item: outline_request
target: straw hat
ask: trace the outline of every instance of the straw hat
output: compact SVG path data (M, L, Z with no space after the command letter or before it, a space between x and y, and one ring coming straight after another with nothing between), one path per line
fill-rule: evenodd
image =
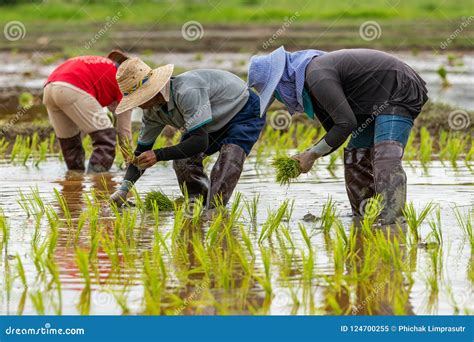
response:
M165 87L169 81L173 73L174 65L170 64L154 69L151 68L136 56L135 58L130 58L124 61L117 70L116 79L123 97L116 110L116 113L119 114L139 106L149 101Z

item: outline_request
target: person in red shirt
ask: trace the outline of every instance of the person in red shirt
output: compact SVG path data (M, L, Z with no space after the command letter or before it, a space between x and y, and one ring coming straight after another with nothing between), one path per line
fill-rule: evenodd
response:
M117 132L107 112L106 107L115 115L115 109L122 98L116 79L117 67L129 57L115 49L107 57L95 56L80 56L69 59L57 67L48 78L45 83L43 101L47 109L48 115L57 137L67 166L69 170L85 170L85 152L82 145L82 137L86 134L91 135L93 150L86 172L105 172L110 169L115 158L116 135L118 130L119 142L125 143L125 139L131 140L131 111L116 117L117 125Z

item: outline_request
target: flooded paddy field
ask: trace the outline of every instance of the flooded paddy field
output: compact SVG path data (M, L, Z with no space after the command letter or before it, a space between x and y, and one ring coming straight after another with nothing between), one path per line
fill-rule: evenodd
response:
M472 91L474 74L474 56L468 52L457 52L442 54L436 54L427 51L413 52L393 51L392 53L414 68L423 78L427 82L431 101L446 103L461 109L474 110L474 95ZM61 54L47 53L17 54L2 52L0 56L0 82L1 86L0 96L3 101L4 108L0 108L1 113L16 113L16 98L22 92L27 91L38 96L42 91L44 81L51 72L67 57ZM213 53L191 53L170 52L166 53L151 53L139 56L152 67L169 63L175 63L177 73L196 68L214 68L225 69L243 77L246 75L249 61L252 54L248 53L229 52ZM446 70L448 86L443 78L438 75L441 67Z
M408 204L405 212L406 223L393 227L378 227L375 221L381 204L376 198L368 202L364 219L354 225L345 189L342 162L342 149L320 160L310 174L300 176L287 187L277 184L271 162L276 153L291 154L295 148L305 149L325 133L314 126L302 129L298 123L282 131L275 131L270 123L245 165L244 171L229 205L211 212L181 200L171 212L148 207L143 202L147 193L158 189L174 200L181 196L171 163L161 163L147 171L137 184L132 206L120 209L110 207L107 199L121 181L124 173L120 153L112 172L96 175L67 172L53 135L29 132L0 141L0 314L86 314L241 315L252 314L275 315L311 314L375 315L474 314L474 147L472 133L473 92L474 60L473 54L436 55L429 52L396 52L427 81L432 101L448 103L450 110L441 107L428 113L440 114L435 124L423 120L427 128L415 127L405 151L405 168L408 178ZM40 99L44 79L63 59L52 54L0 53L1 124L39 121L48 126ZM142 58L152 66L176 61L178 72L196 68L221 68L245 75L250 54L150 53ZM35 105L24 111L17 108L22 93L32 93ZM457 109L461 114L460 128L448 115ZM440 78L439 67L447 69L447 79ZM166 138L157 143L163 145L178 139ZM90 139L84 143L90 154ZM135 119L139 121L140 113L135 110Z
M228 208L220 208L211 215L197 206L190 209L185 203L176 205L174 211L146 210L141 202L148 191L160 190L174 199L181 195L170 163L158 165L147 171L137 185L137 192L131 200L135 206L118 210L109 208L106 198L122 179L123 171L116 168L109 173L94 176L68 172L58 157L50 156L37 167L4 161L0 166L1 245L0 314L164 314L168 315L259 314L337 314L354 315L377 314L472 314L474 310L474 241L473 237L474 203L474 175L471 163L460 159L458 163L434 160L425 165L413 160L404 162L408 178L408 198L415 212L406 211L408 226L375 228L373 219L378 209L377 201L369 203L363 223L354 228L345 191L341 161L323 158L310 174L301 176L289 186L281 186L275 182L274 169L261 162L270 155L254 153L246 163L243 174Z

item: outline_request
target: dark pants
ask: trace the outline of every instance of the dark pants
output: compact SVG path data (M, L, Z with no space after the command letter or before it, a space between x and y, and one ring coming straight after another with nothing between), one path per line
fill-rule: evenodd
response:
M245 151L247 156L258 139L265 124L265 116L260 117L260 106L259 97L251 90L249 90L249 99L243 108L222 128L218 131L209 134L209 144L208 148L204 153L207 155L211 155L219 151L223 145L232 144L239 146ZM186 139L190 136L186 134L182 136L182 140Z

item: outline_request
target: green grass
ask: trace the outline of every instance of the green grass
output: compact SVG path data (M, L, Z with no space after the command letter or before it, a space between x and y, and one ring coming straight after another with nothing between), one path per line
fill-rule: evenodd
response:
M295 178L299 176L301 172L298 161L286 156L284 157L277 157L273 160L272 165L276 170L276 180L280 185L284 185L289 184Z
M471 2L467 0L462 0L454 2L439 2L432 0L417 0L406 2L402 1L392 7L384 0L366 0L354 1L350 0L332 1L320 1L316 2L304 0L291 1L287 0L276 0L268 3L262 0L245 1L237 0L221 1L213 0L200 2L200 1L181 0L157 3L142 1L135 1L128 8L117 1L105 1L94 3L89 3L85 1L70 1L58 0L51 3L24 4L13 6L2 6L2 19L6 21L15 20L20 20L28 22L62 22L66 21L75 22L103 22L104 18L118 15L120 22L133 24L148 23L160 24L177 23L181 24L190 20L194 20L204 23L235 23L244 22L281 23L285 18L295 15L298 22L312 22L323 19L331 20L343 18L358 19L384 19L389 18L412 19L443 19L458 18L466 15L465 9L470 8Z
M159 210L164 211L172 211L174 208L174 204L172 200L167 196L163 193L160 191L151 191L146 195L145 200L145 205L148 211L149 210L153 210L154 205L158 206Z

